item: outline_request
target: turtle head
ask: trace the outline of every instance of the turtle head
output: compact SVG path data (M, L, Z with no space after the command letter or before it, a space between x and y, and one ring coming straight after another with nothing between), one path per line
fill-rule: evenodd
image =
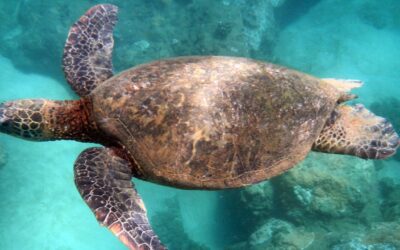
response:
M40 99L26 99L0 103L0 132L28 140L39 141L43 141L65 139L89 142L96 142L99 135L95 123L90 120L88 111L86 108L87 104L85 100L67 101L55 101Z
M43 116L41 112L41 109L44 103L44 100L20 100L18 101L12 101L8 102L0 103L0 132L19 137L26 139L35 140L41 138L43 135Z

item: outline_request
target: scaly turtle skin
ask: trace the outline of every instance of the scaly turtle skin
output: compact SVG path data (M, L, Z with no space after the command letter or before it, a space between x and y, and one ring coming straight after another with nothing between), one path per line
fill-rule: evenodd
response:
M381 117L376 116L360 105L348 106L341 103L356 98L347 91L361 85L356 81L320 79L275 65L242 58L208 56L204 57L185 57L159 61L139 66L113 76L111 60L113 45L112 31L117 19L117 7L110 5L97 5L92 8L72 26L64 49L63 64L66 79L82 99L73 101L27 100L12 101L0 104L0 132L35 141L65 139L100 143L106 147L86 149L75 162L75 183L82 197L94 213L98 221L109 228L129 249L165 250L149 223L144 205L131 180L132 176L153 182L176 187L198 189L220 189L246 186L269 178L286 171L304 158L310 150L353 155L368 159L380 159L389 157L395 153L400 141L391 124Z

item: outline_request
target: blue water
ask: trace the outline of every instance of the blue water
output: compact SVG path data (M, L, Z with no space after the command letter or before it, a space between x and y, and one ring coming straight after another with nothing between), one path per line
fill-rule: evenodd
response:
M359 96L358 102L389 118L400 132L400 13L400 2L395 0L308 1L301 5L297 1L241 0L185 0L117 1L109 1L121 7L120 23L117 27L114 60L117 71L135 64L171 56L197 54L212 54L244 56L277 63L321 77L349 78L364 80L364 87L355 91ZM151 222L163 242L173 249L400 249L400 159L396 158L378 162L358 160L347 156L329 156L313 153L298 171L292 171L252 189L213 192L209 191L184 191L134 180L147 208ZM107 229L99 226L74 186L72 166L78 154L84 149L92 145L75 142L29 142L0 134L0 157L6 155L0 161L0 249L126 249ZM69 89L59 68L62 49L69 27L86 9L99 1L10 1L0 0L0 101L25 98L73 99L78 97ZM288 181L294 175L295 183Z

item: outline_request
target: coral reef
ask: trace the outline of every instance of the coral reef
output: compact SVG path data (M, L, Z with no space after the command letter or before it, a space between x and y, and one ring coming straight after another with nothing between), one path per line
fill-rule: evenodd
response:
M21 0L17 1L1 1L1 20L2 24L0 30L3 34L1 42L2 45L0 50L1 54L12 59L13 63L21 69L29 70L37 70L48 74L55 75L60 73L60 66L62 52L64 43L68 30L68 21L75 12L82 9L80 6L88 7L90 3L85 3L77 1L66 2L61 0L55 0L54 3L42 1L28 1Z
M365 230L355 231L351 233L345 234L343 233L340 237L336 237L335 241L334 237L327 237L326 241L330 242L330 249L335 250L357 250L361 249L376 250L395 250L400 248L400 234L398 233L400 229L400 223L396 222L383 222L379 223L375 223Z
M371 206L370 200L377 200L379 192L371 192L370 187L377 186L377 181L375 177L375 169L372 162L358 159L354 157L333 155L325 154L311 153L308 159L287 173L272 180L275 189L278 203L286 217L298 223L306 221L312 218L322 218L326 220L334 218L357 217L367 205Z
M242 56L265 57L269 56L276 36L275 20L273 11L285 1L281 0L256 0L249 4L242 0L225 0L221 1L207 0L201 1L181 0L124 1L120 0L107 1L120 7L119 23L116 28L115 37L116 46L114 60L115 68L119 71L140 63L166 57L189 55L202 55L206 54ZM13 63L20 69L38 71L49 75L61 77L60 63L64 44L70 25L85 11L93 5L102 1L67 1L62 0L46 1L20 1L2 1L0 11L2 24L0 30L4 35L1 39L0 53L13 59Z
M186 233L183 226L181 214L177 197L175 197L165 201L164 208L165 206L165 210L155 214L152 219L153 223L153 228L155 228L156 232L164 243L171 249L194 250L206 250L210 249L190 239Z
M380 207L383 217L384 221L392 221L399 220L400 223L400 184L394 183L393 179L385 178L380 182L381 191L383 198L383 200Z
M363 238L363 241L367 244L382 245L386 245L388 248L385 249L400 249L400 221L395 222L386 222L376 223L372 225ZM382 249L384 248L379 248Z
M243 19L243 23L245 28L243 32L250 49L254 51L258 51L261 45L266 46L273 44L277 30L277 27L275 27L274 8L280 6L284 1L262 0L256 0L252 2L254 4L248 4L244 1L240 1L239 5L241 8L241 12ZM258 57L262 57L262 55L258 55Z
M251 216L246 220L247 225L248 224L256 225L254 224L262 225L271 215L273 213L274 199L273 187L269 181L261 183L257 185L253 185L245 189L240 193L240 197L239 201L243 204L246 204L242 210L242 212L245 212Z
M399 245L398 227L400 226L400 185L395 183L392 179L378 179L378 170L372 161L366 161L354 157L315 153L310 153L307 159L286 173L271 180L241 190L238 195L240 203L243 209L249 216L244 218L238 217L239 223L248 228L248 237L228 247L229 250L244 249L256 250L261 249L308 249L397 249Z
M363 249L378 250L394 250L399 249L400 244L398 231L400 227L400 223L396 222L386 222L374 223L367 227L362 225L354 225L342 223L335 226L329 225L319 228L309 226L296 226L286 221L277 219L270 219L267 223L257 229L254 233L250 235L248 240L232 245L226 248L228 250L237 250L244 249L255 250L274 249L285 250L289 249L298 250L304 249L313 250L329 249L334 250L359 250Z
M305 249L310 246L313 242L315 237L314 233L307 232L304 228L296 227L289 223L281 220L275 219L270 219L263 225L256 230L250 237L248 241L236 244L227 248L227 250L231 250L248 249L254 250L273 249Z

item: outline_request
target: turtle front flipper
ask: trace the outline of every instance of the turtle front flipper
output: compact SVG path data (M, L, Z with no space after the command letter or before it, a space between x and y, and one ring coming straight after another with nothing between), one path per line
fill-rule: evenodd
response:
M383 159L393 155L400 144L400 140L392 125L385 119L374 114L361 105L352 106L340 105L334 111L313 146L313 150L323 152L343 154L354 155L366 159Z
M75 164L74 170L75 176L75 183L82 197L94 213L97 219L102 225L107 226L130 250L161 250L166 249L161 243L159 239L150 226L142 200L135 189L131 181L132 175L132 167L129 161L124 159L122 151L116 149L104 148L89 148L80 154Z
M113 76L112 67L112 52L114 44L113 37L113 29L117 21L117 17L118 7L107 4L102 5L97 5L88 10L70 29L64 50L63 59L63 68L67 80L77 94L83 97L87 95L102 82Z

